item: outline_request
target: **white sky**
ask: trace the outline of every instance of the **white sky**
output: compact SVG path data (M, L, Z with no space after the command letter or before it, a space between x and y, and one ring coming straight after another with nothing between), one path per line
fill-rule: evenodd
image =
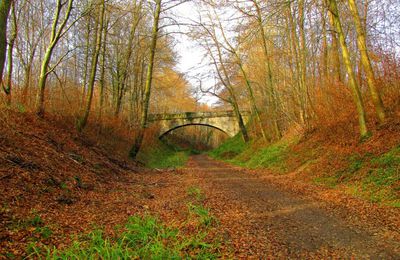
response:
M204 68L203 53L205 52L198 46L197 46L195 41L186 36L182 34L176 34L172 35L176 41L175 49L179 57L177 69L185 75L187 79L195 89L199 89L199 81L194 78L195 75L201 74L209 70L208 68ZM189 19L195 19L198 15L195 4L191 2L186 2L174 8L173 12L178 21L182 23L190 23ZM218 98L210 95L204 95L199 102L206 103L211 106L218 101ZM171 27L170 31L187 31L187 26L182 25L180 29L176 27ZM203 85L209 86L215 83L211 81L206 81L208 82L203 82Z

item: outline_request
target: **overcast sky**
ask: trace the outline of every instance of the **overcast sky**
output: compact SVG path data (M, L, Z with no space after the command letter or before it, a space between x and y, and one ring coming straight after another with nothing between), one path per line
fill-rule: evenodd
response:
M191 39L183 34L178 33L173 36L176 41L175 49L179 57L177 69L184 74L185 74L186 78L191 84L195 88L199 88L199 81L195 79L196 75L204 73L210 69L204 67L203 55L204 51L200 47L196 45L196 42ZM195 19L198 15L197 9L195 4L190 1L178 6L174 8L173 12L176 19L180 22L184 24L190 22L190 19ZM212 105L219 100L215 96L205 95L200 101L209 105ZM188 30L187 26L184 25L179 28L175 27L170 27L170 31L177 31L184 32ZM210 85L215 83L212 81L207 81L202 83L205 85Z

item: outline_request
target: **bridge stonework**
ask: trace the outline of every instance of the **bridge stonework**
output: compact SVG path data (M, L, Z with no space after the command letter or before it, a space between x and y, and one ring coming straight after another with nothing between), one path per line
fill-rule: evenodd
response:
M158 123L160 127L160 138L170 132L176 129L187 126L194 125L201 125L210 127L218 129L224 132L231 137L235 136L240 131L239 126L233 111L218 111L216 112L188 112L176 114L153 114L149 115L149 125L153 123ZM249 120L250 116L250 112L244 111L246 112L241 112L245 125Z

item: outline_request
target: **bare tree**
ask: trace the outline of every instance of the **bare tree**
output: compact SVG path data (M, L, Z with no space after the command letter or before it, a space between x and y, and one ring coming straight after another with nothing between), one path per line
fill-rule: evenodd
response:
M44 105L46 81L49 74L53 71L55 67L49 68L50 63L54 49L62 36L65 28L69 19L72 9L73 4L73 0L68 0L68 2L64 2L61 0L57 0L57 4L54 13L53 22L51 30L51 34L49 44L47 48L42 62L40 76L39 75L38 91L36 99L36 112L39 117L43 117L45 109ZM64 6L66 7L65 15L59 26L61 12Z
M90 75L88 86L88 93L86 99L86 104L83 116L78 120L77 127L78 131L82 131L86 127L90 112L91 108L94 91L94 85L96 77L98 61L102 45L102 41L104 26L105 4L105 0L99 0L98 3L99 9L95 27L96 32L95 34L96 38L92 60Z
M5 84L3 86L4 91L7 96L7 105L11 105L12 78L13 66L13 53L14 45L17 35L17 26L15 10L15 4L13 1L11 4L11 32L10 36L8 40L7 57L8 57L7 64L7 75Z
M133 147L131 148L130 155L131 158L135 158L140 149L142 144L147 123L151 92L153 76L154 62L156 52L158 36L159 36L159 25L161 10L162 0L155 0L155 12L153 21L152 38L150 48L149 64L148 64L144 94L143 107L140 122L140 128L138 131Z
M359 87L356 79L351 60L344 33L343 31L336 0L328 0L329 11L330 11L335 28L338 35L339 41L341 47L343 59L346 67L349 80L349 85L353 95L354 102L356 106L358 115L360 134L362 139L368 136L368 132L366 122L366 117L365 112L364 105Z
M0 83L2 82L3 76L4 63L6 58L7 38L7 22L11 5L12 0L4 0L0 2Z
M356 29L357 35L357 43L358 47L361 57L361 62L363 67L366 74L368 86L369 88L373 103L374 103L377 116L381 124L385 122L385 117L386 117L383 103L380 94L377 89L376 84L375 74L372 67L369 55L366 41L365 28L363 28L360 17L357 5L354 0L348 0L349 5L350 9Z

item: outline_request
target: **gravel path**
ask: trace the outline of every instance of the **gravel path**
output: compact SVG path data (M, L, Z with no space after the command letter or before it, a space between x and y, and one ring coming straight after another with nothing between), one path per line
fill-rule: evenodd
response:
M352 216L343 217L344 210L339 214L325 205L326 203L286 190L270 181L261 179L257 176L248 174L241 170L213 160L205 156L201 155L192 157L183 173L192 178L192 182L202 187L208 198L207 202L212 211L221 221L221 228L225 238L231 240L235 255L239 258L247 258L251 257L260 258L324 258L389 259L400 259L400 241L395 238L384 237L367 226L348 221Z

